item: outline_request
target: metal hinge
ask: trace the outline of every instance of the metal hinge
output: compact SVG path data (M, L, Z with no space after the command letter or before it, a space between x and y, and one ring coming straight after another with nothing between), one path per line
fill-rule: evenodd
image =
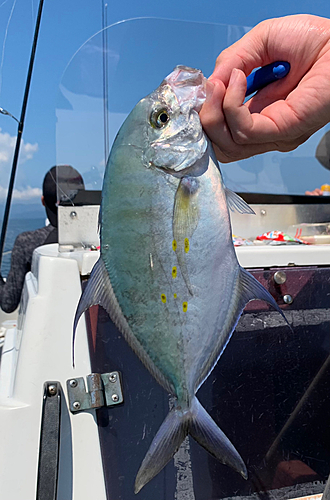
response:
M117 405L123 402L123 396L121 382L121 377L119 372L112 372L103 374L93 373L87 376L87 387L88 391L86 392L84 377L74 378L67 380L67 387L69 400L70 410L73 414L85 410L96 409L107 405L107 407Z

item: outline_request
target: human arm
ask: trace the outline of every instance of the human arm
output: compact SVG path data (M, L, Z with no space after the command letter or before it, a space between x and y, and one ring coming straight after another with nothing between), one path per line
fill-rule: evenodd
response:
M24 283L25 275L29 271L30 267L29 263L26 258L25 251L25 241L24 232L23 234L17 236L11 255L11 267L5 282L1 276L0 283L0 305L2 310L7 313L13 312L18 307Z
M304 142L315 132L330 121L330 29L330 20L310 15L299 15L267 20L259 24L233 45L221 53L217 59L215 69L209 80L208 89L209 96L200 113L202 124L207 134L214 144L218 159L224 163L234 161L272 150L291 151ZM283 79L263 89L247 103L243 104L246 88L246 77L255 68L278 60L287 61L291 64L290 73Z

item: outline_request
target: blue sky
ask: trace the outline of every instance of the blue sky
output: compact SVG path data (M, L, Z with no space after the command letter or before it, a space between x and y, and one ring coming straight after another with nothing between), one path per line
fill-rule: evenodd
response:
M37 200L44 174L56 161L69 162L84 173L96 172L96 177L102 175L102 151L103 145L101 100L95 89L100 82L98 71L101 59L90 59L87 67L79 65L79 60L88 60L88 47L96 48L100 42L100 36L84 48L67 68L68 63L81 46L102 28L102 0L45 0L34 70L23 135L23 144L17 176L15 200ZM114 134L122 119L136 101L152 90L176 64L186 64L201 68L207 76L211 72L218 47L218 38L208 26L184 25L182 42L177 42L178 24L147 21L139 21L111 28L109 44L111 53L110 66L110 132ZM124 0L108 3L107 16L109 25L126 19L138 17L157 17L205 23L218 23L251 27L266 18L299 13L310 13L330 18L330 4L328 0L280 0L276 2L234 0L227 2L216 0L197 1L171 0L165 2ZM19 119L38 3L37 0L0 0L0 105ZM288 156L272 154L254 158L245 163L224 167L225 177L230 185L238 190L260 190L274 184L274 191L301 192L309 187L316 187L324 182L330 182L329 175L312 156L320 136L316 136L307 146ZM0 114L0 202L4 197L9 175L17 128L16 121ZM306 173L304 180L300 174L303 163ZM292 163L291 174L286 167ZM96 143L98 150L97 155L93 148ZM87 73L79 72L82 66Z

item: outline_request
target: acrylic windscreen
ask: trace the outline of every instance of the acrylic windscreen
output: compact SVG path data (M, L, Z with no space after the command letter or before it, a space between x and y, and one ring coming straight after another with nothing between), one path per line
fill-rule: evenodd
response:
M250 28L237 26L145 18L126 21L108 27L86 41L74 55L67 66L60 84L57 103L56 154L57 164L69 164L83 176L85 190L101 190L104 171L111 146L122 123L139 100L154 90L176 65L181 64L201 69L207 78L212 73L216 58L221 51L243 36ZM287 153L272 152L221 166L226 185L235 191L244 192L283 194L300 194L330 182L330 173L315 157L317 147L327 128L316 133L305 143L294 151Z

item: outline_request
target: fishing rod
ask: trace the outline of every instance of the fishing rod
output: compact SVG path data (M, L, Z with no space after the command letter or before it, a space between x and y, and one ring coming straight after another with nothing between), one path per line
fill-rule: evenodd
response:
M31 52L29 65L23 100L20 119L19 121L5 110L3 114L7 114L13 117L18 123L18 129L14 154L6 202L0 239L0 270L1 266L4 246L9 217L14 184L18 161L24 123L26 110L30 87L35 56L39 32L42 11L44 0L40 0L39 5L33 41Z
M108 92L108 43L107 20L107 10L108 4L102 0L102 37L103 59L103 108L104 130L104 151L105 165L106 167L109 154L109 127L108 104L108 99L109 101Z

